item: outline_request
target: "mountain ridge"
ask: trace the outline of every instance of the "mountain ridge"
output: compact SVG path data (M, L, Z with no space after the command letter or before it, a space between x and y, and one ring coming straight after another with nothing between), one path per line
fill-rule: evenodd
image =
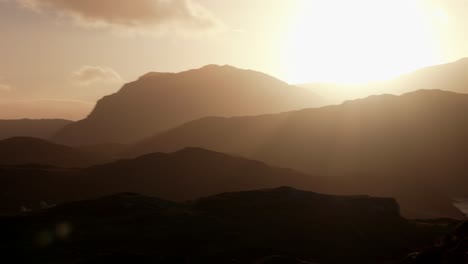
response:
M219 115L230 116L257 114L286 111L316 105L319 101L318 96L306 89L290 85L271 76L256 71L239 69L231 66L222 66L210 65L202 68L176 73L150 73L133 82L124 85L117 93L103 97L89 116L85 119L69 125L56 134L54 140L60 143L77 145L84 144L112 143L127 143L139 140L158 131L163 131L187 121L205 116Z
M223 117L205 118L189 122L136 144L129 152L135 155L156 151L171 152L189 146L194 146L226 153L232 153L280 167L286 167L314 175L320 175L336 183L336 192L366 193L387 196L398 197L405 210L422 209L432 210L424 205L424 196L434 196L434 206L438 206L436 197L442 200L464 194L463 186L467 184L462 172L468 171L464 154L468 149L468 124L463 116L468 109L468 95L442 91L427 90L414 92L399 96L388 95L376 96L347 102L341 105L313 108L271 115L227 118ZM433 180L427 181L425 175Z

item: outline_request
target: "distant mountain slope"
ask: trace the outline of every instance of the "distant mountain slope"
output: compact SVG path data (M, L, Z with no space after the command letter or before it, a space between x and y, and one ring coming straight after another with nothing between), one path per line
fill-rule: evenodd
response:
M423 68L414 72L401 76L391 81L388 85L388 90L393 89L397 92L408 92L423 89L438 89L461 93L468 93L468 58L464 58L454 62Z
M113 142L118 143L127 143L135 141L194 119L206 116L228 116L249 115L285 111L315 106L319 103L318 97L305 89L289 85L279 80L265 74L249 70L243 70L228 66L209 65L199 69L176 73L150 73L143 76L138 80L127 84L118 92L100 100L91 114L84 120L71 124L58 133L55 138L57 142L76 145L87 145Z
M52 143L45 140L35 138L23 137L12 137L14 138L5 139L0 141L0 165L12 165L33 164L48 165L64 167L87 166L105 161L105 159L99 157L73 148Z
M400 96L385 95L347 102L341 105L269 115L250 117L223 118L219 117L205 118L188 123L137 144L133 149L135 155L157 151L174 151L188 146L204 148L227 153L234 153L282 167L288 167L316 175L326 176L330 181L336 181L334 191L341 193L360 193L396 197L405 210L418 210L417 215L439 211L433 209L438 206L438 201L447 202L446 198L436 199L442 197L450 197L467 195L468 176L468 120L465 115L468 111L468 95L432 90L414 92ZM431 202L426 202L425 199L432 197Z
M47 139L53 136L60 130L67 125L72 123L72 121L57 119L39 119L35 120L31 119L18 119L16 120L0 120L0 140L12 137L31 137Z
M427 90L437 89L460 93L468 93L468 57L454 62L427 67L399 76L393 79L360 84L319 83L309 83L297 85L308 89L323 97L323 100L329 104L334 104L353 99L365 97L371 95L388 93L393 94L401 94L424 89Z
M351 197L324 195L283 187L274 189L222 194L182 204L160 199L129 193L114 195L97 199L64 204L50 209L21 216L0 219L0 244L5 257L26 263L236 263L279 263L267 260L281 259L290 261L299 258L309 262L278 262L283 263L391 263L400 259L410 252L430 244L432 240L451 229L454 223L439 224L410 222L400 217L397 204L393 199L375 198L365 196Z
M4 198L0 204L0 212L18 212L21 207L32 208L38 208L41 201L51 204L61 203L65 201L76 200L123 192L134 192L161 197L167 199L183 201L222 192L247 190L261 188L271 188L285 185L317 191L324 185L320 178L286 169L271 167L260 162L195 148L188 148L171 154L157 153L146 155L135 159L123 160L103 165L95 166L83 169L62 169L43 167L0 167L0 196Z

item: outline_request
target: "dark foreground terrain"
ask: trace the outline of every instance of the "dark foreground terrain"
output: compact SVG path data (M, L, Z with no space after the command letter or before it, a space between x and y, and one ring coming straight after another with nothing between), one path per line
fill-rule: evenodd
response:
M109 196L97 199L67 203L43 210L0 219L0 249L4 259L9 259L13 263L400 263L409 253L426 250L441 236L452 231L458 223L451 220L423 221L409 221L400 216L399 207L394 199L363 196L334 196L302 191L287 187L272 189L226 193L207 197L184 203L177 203L157 198L128 193Z

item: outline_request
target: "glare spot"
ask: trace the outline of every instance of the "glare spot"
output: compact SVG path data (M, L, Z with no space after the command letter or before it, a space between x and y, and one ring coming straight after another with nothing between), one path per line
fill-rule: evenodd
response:
M57 238L62 240L68 238L72 232L73 229L71 224L67 222L62 222L58 224L57 224L55 229L55 233Z

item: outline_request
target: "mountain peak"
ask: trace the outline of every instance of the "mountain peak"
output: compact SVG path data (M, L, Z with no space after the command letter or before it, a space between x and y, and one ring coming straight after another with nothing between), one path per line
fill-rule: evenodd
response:
M171 75L175 73L165 72L149 72L145 74L138 78L138 80L141 80L150 78L154 78L158 77Z
M235 67L227 64L223 65L213 64L210 64L206 65L200 68L201 69L239 69Z
M280 80L266 74L250 70L239 69L228 65L208 65L201 68L175 73L165 73L155 72L147 73L138 80L127 84L117 93L107 96L99 101L90 115L85 119L69 125L60 131L54 139L61 143L76 145L90 145L102 143L130 143L150 136L189 121L208 116L236 116L255 115L288 111L317 106L319 99L312 91L290 85Z

